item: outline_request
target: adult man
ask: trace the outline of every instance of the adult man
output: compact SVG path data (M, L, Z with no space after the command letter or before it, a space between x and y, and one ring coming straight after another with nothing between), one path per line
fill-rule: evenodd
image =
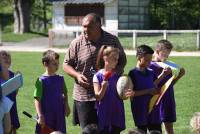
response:
M108 45L116 47L120 49L120 56L117 68L118 73L123 73L123 69L126 63L126 57L123 49L118 39L114 36L106 32L101 29L101 20L99 16L93 13L90 13L83 18L82 27L83 25L83 34L77 38L73 40L68 49L64 60L63 67L64 71L75 79L74 89L73 91L74 107L73 112L74 124L79 124L83 128L88 124L97 123L97 117L95 107L95 103L96 99L95 98L92 79L96 69L95 67L97 54L99 49L103 45Z

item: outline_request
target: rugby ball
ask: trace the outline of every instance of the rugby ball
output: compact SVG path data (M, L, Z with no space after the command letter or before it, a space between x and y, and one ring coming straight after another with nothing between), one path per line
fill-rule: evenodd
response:
M127 99L129 99L125 97L125 91L128 89L133 89L133 85L132 81L130 77L126 75L124 75L120 77L117 82L117 92L120 98L124 100Z

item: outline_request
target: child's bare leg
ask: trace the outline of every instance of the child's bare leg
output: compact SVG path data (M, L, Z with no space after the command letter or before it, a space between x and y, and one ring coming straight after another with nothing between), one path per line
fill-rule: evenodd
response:
M166 130L166 134L174 134L173 127L173 123L169 122L164 122L165 130Z
M17 134L16 128L13 128L12 134Z
M16 128L13 128L12 126L10 133L8 134L16 134L17 132L16 133Z

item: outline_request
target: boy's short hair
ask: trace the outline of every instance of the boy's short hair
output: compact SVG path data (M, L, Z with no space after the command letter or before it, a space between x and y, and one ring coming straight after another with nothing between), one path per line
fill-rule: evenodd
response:
M153 130L149 131L149 134L161 134L161 132L157 130Z
M147 54L153 54L154 52L152 48L146 45L141 45L137 47L136 52L136 57L142 57L146 55Z
M0 53L1 56L5 58L6 58L7 62L10 62L7 64L11 64L11 56L9 52L4 50L1 50Z
M54 60L58 60L59 58L59 54L52 50L48 50L43 53L42 63L45 64L43 63L49 64L50 62L50 61Z
M173 46L171 42L167 40L163 39L161 40L159 40L156 46L156 50L160 51L165 50L172 50L173 48Z
M99 134L99 130L97 124L89 124L85 126L82 132L82 134Z
M200 112L196 112L196 114L195 112L192 118L191 117L190 124L191 126L193 131L198 132L200 132Z
M128 134L145 134L145 132L143 130L139 129L135 128L137 129L130 129L128 132Z

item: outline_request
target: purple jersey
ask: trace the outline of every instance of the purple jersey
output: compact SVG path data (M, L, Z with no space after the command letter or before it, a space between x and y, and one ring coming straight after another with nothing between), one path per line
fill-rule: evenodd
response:
M65 111L64 108L64 98L63 98L65 83L64 85L64 80L63 76L55 75L53 76L42 76L37 80L36 85L36 90L41 90L42 92L40 93L36 91L35 90L34 97L40 98L41 106L42 111L44 116L46 125L56 131L61 131L62 133L66 133ZM36 133L40 133L40 127L37 123L36 128ZM40 84L41 86L42 89L40 89Z
M131 98L131 105L132 113L134 120L136 126L141 126L151 124L159 124L161 123L159 113L159 107L156 106L150 114L148 112L148 108L150 100L152 96L153 95L146 95L138 96ZM129 73L129 77L130 77L132 81L134 86L134 90L139 91L146 89L148 89L155 88L154 81L157 78L153 71L149 69L146 69L144 72L139 70L138 68L133 68Z
M17 91L15 91L6 96L9 98L9 99L13 101L13 105L10 111L11 121L12 126L17 129L21 126L20 125L17 111L17 106L16 101ZM9 71L9 78L10 78L14 77L14 73L11 71Z
M174 93L173 84L171 84L163 96L160 102L160 115L162 122L175 122L176 120L176 109ZM150 65L150 68L154 70L155 74L158 76L162 72L163 68L159 66L159 65L155 63L157 62L152 61ZM172 77L172 74L167 75L161 82L160 82L158 86L161 87Z
M99 101L96 102L97 113L98 119L99 129L101 130L105 128L103 127L108 127L115 126L121 128L123 131L125 128L125 118L124 105L123 100L120 99L117 92L116 85L118 78L119 80L119 76L117 73L113 73L111 77L108 80L108 86L105 93L104 97ZM96 77L98 81L100 87L104 77L103 75L103 72L104 70L102 69L97 72L94 77Z

